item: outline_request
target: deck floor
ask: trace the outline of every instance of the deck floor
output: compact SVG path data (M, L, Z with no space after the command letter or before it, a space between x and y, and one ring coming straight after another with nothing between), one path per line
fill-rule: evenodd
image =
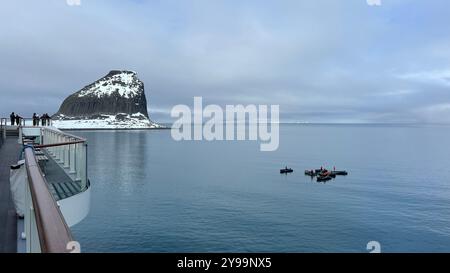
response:
M13 253L17 252L17 219L13 202L11 198L9 178L10 176L10 165L16 164L19 156L20 148L17 137L8 137L0 149L0 253Z
M70 197L77 194L81 192L81 185L79 181L73 181L70 177L58 163L47 153L47 157L50 159L45 163L45 167L43 168L45 175L45 177L49 185L49 189L57 201L63 199Z

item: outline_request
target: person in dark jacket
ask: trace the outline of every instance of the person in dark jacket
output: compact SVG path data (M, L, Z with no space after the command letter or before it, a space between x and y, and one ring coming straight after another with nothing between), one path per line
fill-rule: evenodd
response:
M16 125L19 126L20 126L20 124L22 117L20 117L17 113L15 117Z
M10 116L11 127L12 126L14 126L15 120L15 114L13 111Z
M33 118L32 116L33 122L33 126L36 126L38 122L39 121L36 113L33 113Z
M41 124L42 126L46 126L46 121L47 119L46 114L43 114L41 117Z
M46 115L46 125L49 126L50 126L51 121L51 117L47 114L49 113L44 114Z

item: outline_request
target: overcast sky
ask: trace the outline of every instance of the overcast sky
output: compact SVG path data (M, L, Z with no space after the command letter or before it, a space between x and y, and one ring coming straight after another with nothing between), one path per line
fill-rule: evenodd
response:
M140 78L145 84L151 118L156 121L168 121L170 108L177 104L193 105L193 96L203 96L205 104L280 104L281 120L288 121L328 122L450 122L450 0L382 0L382 6L369 6L365 0L295 0L291 1L201 0L197 1L177 0L146 1L142 0L81 0L81 6L69 6L65 0L1 0L0 12L0 115L7 117L12 110L29 117L34 112L56 112L64 98L108 73L112 69L125 69L137 71Z

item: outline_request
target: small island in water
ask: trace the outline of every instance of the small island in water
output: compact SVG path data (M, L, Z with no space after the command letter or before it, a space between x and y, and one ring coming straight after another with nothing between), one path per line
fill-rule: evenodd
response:
M158 129L164 127L150 120L147 109L147 102L144 87L144 83L138 79L136 72L124 70L112 70L107 75L96 81L88 85L66 98L60 107L58 112L53 116L53 125L60 129Z

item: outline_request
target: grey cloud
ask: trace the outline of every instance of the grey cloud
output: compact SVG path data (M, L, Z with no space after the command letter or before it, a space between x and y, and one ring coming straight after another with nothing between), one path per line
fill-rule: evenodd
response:
M192 104L193 96L203 96L206 102L220 105L273 103L280 104L281 119L292 121L336 122L342 121L369 122L433 122L440 112L439 121L450 121L450 116L444 105L450 102L448 78L450 56L448 36L450 32L446 26L450 20L444 10L450 10L450 4L446 1L429 2L400 0L386 1L379 7L369 7L364 1L226 1L83 1L81 7L69 7L62 1L31 1L20 0L6 2L0 13L0 48L2 55L0 86L1 90L0 113L4 116L11 111L26 112L55 112L64 97L106 74L112 68L136 70L145 84L153 119L167 120L170 108L177 104Z

